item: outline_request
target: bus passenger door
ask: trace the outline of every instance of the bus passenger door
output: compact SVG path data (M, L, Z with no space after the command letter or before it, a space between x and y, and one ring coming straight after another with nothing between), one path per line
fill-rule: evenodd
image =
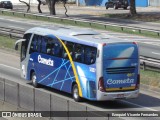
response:
M27 33L29 34L25 34L23 38L24 39L26 40L24 41L22 41L21 46L21 51L20 58L21 64L20 62L21 72L21 77L27 79L27 72L28 62L30 57L28 53L29 49L28 51L29 46L28 48L29 44L29 42L32 35L31 33Z

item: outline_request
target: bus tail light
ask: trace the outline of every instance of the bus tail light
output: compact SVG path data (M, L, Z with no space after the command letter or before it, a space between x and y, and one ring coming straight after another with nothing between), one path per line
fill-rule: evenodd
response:
M102 43L103 47L104 46L108 45L106 43Z
M106 91L104 85L104 81L103 77L100 77L99 80L98 87L101 92L105 92Z
M138 73L137 78L137 80L136 87L134 88L139 89L140 83L140 75Z
M133 42L133 44L137 45L137 42Z

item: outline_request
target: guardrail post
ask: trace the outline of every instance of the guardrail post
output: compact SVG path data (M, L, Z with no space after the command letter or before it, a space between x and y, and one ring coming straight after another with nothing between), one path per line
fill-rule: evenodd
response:
M87 105L86 107L86 120L88 120L88 112L87 114L88 110Z
M14 30L11 29L9 35L11 39L12 37L12 31Z
M104 25L105 30L106 29L106 25Z
M52 120L52 112L51 111L52 105L51 100L52 102L51 92L50 94L50 115L49 120Z
M67 100L67 112L68 120L69 120L69 100Z
M144 66L142 66L142 70L145 70L145 63L144 61L142 65Z
M2 105L2 110L4 110L4 106L5 102L4 104L5 100L5 79L3 77L3 79L4 83L3 81L4 87L4 91L3 89L4 94L2 95L4 95Z
M17 111L19 109L20 105L20 101L19 88L19 82L17 85Z
M74 21L75 24L77 24L77 21Z
M5 79L3 79L4 81L4 102L5 100Z
M121 27L121 31L125 30L123 29L125 28Z
M34 110L33 110L35 113L35 88L33 88L33 98Z

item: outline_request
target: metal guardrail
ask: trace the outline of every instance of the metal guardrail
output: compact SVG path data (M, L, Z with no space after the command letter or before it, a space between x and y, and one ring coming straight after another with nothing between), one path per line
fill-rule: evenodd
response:
M35 18L36 19L41 18L39 17L44 18L50 20L54 21L52 22L57 21L64 22L64 23L69 21L76 25L79 25L81 23L86 24L90 27L94 27L95 25L103 27L105 30L107 27L108 26L113 27L117 27L123 31L126 29L132 29L132 31L133 31L137 30L140 34L141 33L144 31L148 32L152 32L156 34L158 36L160 36L160 32L159 30L151 29L144 28L140 27L130 26L126 25L128 26L121 24L119 24L107 22L103 22L95 20L90 20L78 18L68 17L61 17L46 15L42 14L26 13L22 12L12 11L1 9L0 12L1 10L1 14L5 14L5 12L8 12L9 14L15 16L13 15L19 14L19 16L24 17L24 18L28 16L28 17L31 16Z
M143 70L148 69L153 69L159 71L160 71L160 60L148 57L144 56L140 56L140 61L141 67Z
M18 111L19 111L18 107L26 110L21 112L24 113L28 111L29 113L33 112L34 113L41 113L41 116L46 118L46 120L74 120L76 116L77 118L78 116L78 120L99 120L101 117L101 120L105 120L109 119L110 113L112 112L108 111L99 111L89 106L81 104L78 103L55 94L57 91L57 93L60 92L52 89L49 93L49 87L47 91L41 89L37 89L33 87L30 85L24 84L24 85L13 81L2 78L0 78L0 100L8 103L13 105L17 107L17 112ZM118 118L117 116L117 120L122 120L122 118ZM3 109L3 105L1 105L2 107L2 111ZM16 111L16 110L14 111L15 113ZM13 116L16 117L18 116Z
M160 60L154 58L150 58L145 56L140 56L140 62L141 68L145 70L146 69L150 68L151 67L153 69L160 70ZM22 38L23 37L23 33L26 31L20 30L13 28L0 27L0 35L9 36L12 38Z
M10 38L22 38L24 31L16 29L8 28L4 27L0 27L0 35L6 36L10 36Z

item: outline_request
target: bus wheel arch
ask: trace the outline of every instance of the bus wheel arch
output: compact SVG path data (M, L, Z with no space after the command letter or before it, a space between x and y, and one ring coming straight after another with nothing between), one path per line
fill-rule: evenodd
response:
M78 102L82 101L82 99L79 95L79 91L78 86L76 82L73 82L72 85L72 96L75 101Z
M30 79L32 83L33 86L37 88L39 85L37 82L36 78L37 80L37 78L36 74L34 70L31 70L30 75L31 76Z
M30 80L32 80L32 75L35 71L33 69L30 71L30 75L28 76L30 76Z

